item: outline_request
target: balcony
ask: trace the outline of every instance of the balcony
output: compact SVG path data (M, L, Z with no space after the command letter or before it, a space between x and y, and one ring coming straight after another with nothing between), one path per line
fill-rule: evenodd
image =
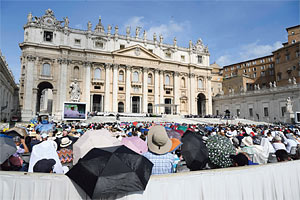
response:
M173 85L170 85L164 84L164 89L167 90L172 90L173 89Z
M92 84L95 85L104 85L104 79L92 78Z

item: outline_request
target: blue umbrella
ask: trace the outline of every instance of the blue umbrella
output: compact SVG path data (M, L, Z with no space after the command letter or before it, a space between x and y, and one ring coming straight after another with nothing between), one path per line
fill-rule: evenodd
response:
M207 126L204 128L208 131L212 131L213 129L213 127Z

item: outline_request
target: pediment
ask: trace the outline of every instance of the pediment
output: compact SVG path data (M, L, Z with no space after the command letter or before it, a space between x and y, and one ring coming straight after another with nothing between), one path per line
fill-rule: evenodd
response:
M142 58L147 59L151 59L160 60L161 58L147 49L139 45L135 45L126 48L117 50L113 52L114 55L118 55L132 57Z

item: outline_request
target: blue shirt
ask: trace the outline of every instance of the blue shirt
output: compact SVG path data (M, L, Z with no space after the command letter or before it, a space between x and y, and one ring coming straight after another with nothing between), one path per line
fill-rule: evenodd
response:
M144 156L150 160L154 165L152 169L152 173L153 175L158 174L165 174L172 173L173 171L173 165L175 160L174 156L170 153L163 154L161 155L152 153L152 152L149 151L145 153Z

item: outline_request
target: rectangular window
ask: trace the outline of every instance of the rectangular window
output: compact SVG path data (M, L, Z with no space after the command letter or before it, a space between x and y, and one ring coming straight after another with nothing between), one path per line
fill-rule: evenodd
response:
M97 48L101 48L101 50L104 46L103 42L97 41L95 43L95 47Z
M270 75L274 75L274 70L270 70Z
M48 31L44 31L44 41L51 42L53 41L53 32Z
M268 117L269 115L268 111L268 107L264 107L264 117Z
M253 117L253 109L251 108L249 108L249 116L252 117Z
M240 115L240 109L237 109L236 111L237 113L238 118Z
M261 76L265 76L265 71L261 71Z
M244 69L244 73L247 73L246 69Z
M265 65L263 65L262 67L261 65L261 70L264 70L265 69Z
M290 60L290 55L288 54L287 53L286 58L287 61Z
M239 65L236 66L238 70L239 69L242 67Z
M74 45L80 45L81 44L81 40L79 39L75 39L74 43L76 44Z
M102 88L100 87L102 86L94 86L94 89L98 89L97 90Z
M255 65L256 63L256 61L254 61L253 60L252 65Z
M256 68L254 66L253 71L256 71Z
M264 63L264 59L261 59L261 63Z
M121 44L120 47L120 49L124 49L125 47L126 46Z
M197 56L198 64L202 64L203 60L203 57L199 55Z
M185 61L185 56L183 55L181 55L181 61Z
M153 53L153 49L147 49L152 53Z
M274 66L274 64L270 64L269 67L271 70Z
M165 53L165 57L167 58L171 58L171 53Z
M148 89L148 93L152 93L152 89Z
M256 71L253 75L253 78L256 78Z
M280 58L276 58L276 63L277 65L280 61Z
M231 70L234 70L234 67L232 65Z
M228 68L225 68L226 73L228 70Z
M119 87L119 91L124 91L124 87Z
M278 81L281 80L281 74L279 74L278 73L277 78Z
M166 94L170 94L171 93L168 89L166 92Z
M296 57L297 59L300 55L299 51L296 51Z
M281 115L283 118L286 112L286 107L281 107Z

